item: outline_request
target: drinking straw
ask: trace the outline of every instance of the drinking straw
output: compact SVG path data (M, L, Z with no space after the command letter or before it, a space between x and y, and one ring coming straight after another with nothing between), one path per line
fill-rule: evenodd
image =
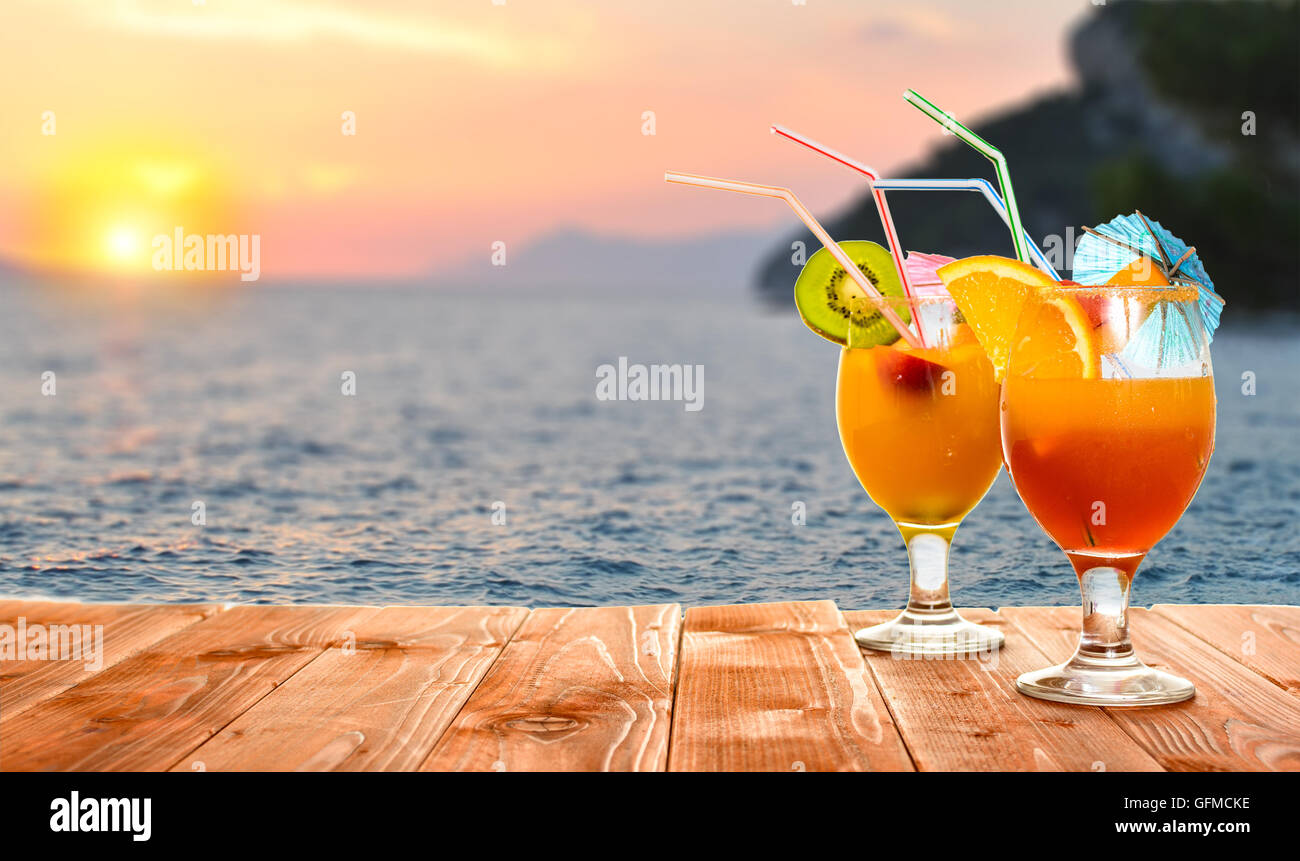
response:
M700 187L717 189L758 196L777 198L785 201L864 293L879 300L884 298L857 266L830 236L801 201L787 188L674 172L665 172L665 180L669 182ZM881 313L909 345L918 349L922 346L903 320L884 300L878 306Z
M879 178L878 173L868 166L804 136L778 125L772 125L769 131L809 148L858 172L864 176L873 196L891 255L905 294L908 298L913 319L918 321L917 328L923 345L926 339L918 314L918 307L914 301L915 295L905 263L905 256L884 193L876 188L874 184Z
M875 189L874 183L880 178L878 173L868 166L796 132L779 125L771 125L770 131L824 155L862 174L866 179L874 197L879 215L896 268L906 294L910 297L912 293L911 287L904 263L904 254L884 193Z
M856 171L866 177L874 195L879 214L897 264L904 257L884 195L885 190L968 190L981 192L1006 225L1010 226L1007 209L1001 197L989 181L979 178L964 180L920 179L905 179L901 180L881 179L876 171L864 163L782 126L773 125L771 131L824 155ZM1021 233L1035 264L1055 280L1062 280L1042 251L1022 227ZM910 288L910 281L904 278L904 289Z
M917 179L881 179L876 182L876 188L883 191L894 190L946 191L955 190L973 191L981 193L1005 224L1011 224L1007 207L990 181L982 178L960 179ZM1051 264L1043 251L1022 227L1022 236L1035 265L1056 281L1060 281L1061 277Z
M1024 237L1024 231L1009 173L1007 162L1003 154L981 137L912 89L907 89L904 94L904 99L950 131L957 137L983 155L994 164L1009 218L1009 225L1017 256L1023 263L1031 263Z

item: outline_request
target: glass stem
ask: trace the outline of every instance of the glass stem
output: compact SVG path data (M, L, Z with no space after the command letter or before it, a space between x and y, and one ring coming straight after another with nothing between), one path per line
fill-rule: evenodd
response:
M1071 556L1079 577L1082 600L1083 626L1078 648L1073 661L1115 663L1136 663L1128 628L1128 611L1133 574L1141 558L1106 560L1113 563L1108 565L1088 565L1098 560Z
M950 544L957 526L922 527L899 524L899 528L907 545L910 569L910 594L906 614L934 622L956 617L949 595L948 563Z

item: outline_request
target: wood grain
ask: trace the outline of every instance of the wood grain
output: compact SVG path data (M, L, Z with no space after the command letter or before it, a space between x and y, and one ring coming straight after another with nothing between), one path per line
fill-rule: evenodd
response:
M104 668L97 673L78 661L0 662L0 769L280 769L681 770L1048 769L1300 770L1300 607L1169 606L1133 611L1134 641L1143 659L1192 679L1199 693L1190 703L1141 709L1099 709L1044 702L1016 694L1014 676L1068 658L1078 638L1077 607L964 611L971 619L1002 626L1009 640L995 662L895 660L886 654L858 652L849 631L893 616L891 611L840 614L830 602L695 608L682 623L678 606L526 611L508 608L211 607L101 605L0 600L0 624L104 624ZM355 652L332 647L355 641Z
M859 650L835 605L829 601L692 608L686 612L669 769L679 771L719 770L828 771L911 770L911 760L877 690L869 680Z
M338 607L243 607L233 608L187 628L50 699L33 706L4 724L0 747L0 769L18 771L45 770L161 770L168 769L316 657L324 648L341 640L348 629L378 611L374 608Z
M56 695L173 634L212 615L221 609L219 605L104 605L67 602L8 602L0 605L0 624L12 626L16 634L21 620L28 631L38 625L48 633L56 626L92 626L91 642L99 640L93 633L94 626L102 626L102 643L95 647L97 653L81 652L84 659L64 660L31 659L23 660L0 660L0 723L11 719L36 704Z
M1295 695L1300 696L1300 607L1287 606L1203 605L1155 605L1151 611L1174 621L1190 633L1214 646L1226 655L1249 667Z
M627 771L662 770L666 761L680 626L680 606L673 604L637 607L534 610L522 624L423 765L423 770L570 771Z
M1172 771L1217 771L1300 770L1300 700L1162 616L1142 609L1130 610L1131 634L1138 657L1151 666L1172 672L1193 681L1197 695L1187 702L1147 708L1109 708L1104 711L1165 768ZM1077 644L1080 620L1078 608L1009 608L1002 611L1018 630L1034 641L1054 663L1068 659Z
M185 759L203 762L205 770L339 770L354 771L413 770L419 766L529 611L507 607L389 607L355 625L354 641L329 649ZM189 770L184 761L175 768Z
M1101 712L1026 697L1015 691L1016 676L1049 663L1043 653L1023 637L1007 631L1008 625L1000 615L984 609L962 609L961 613L968 620L1005 631L1007 641L1001 649L959 660L896 658L891 653L864 651L867 661L919 770L956 771L1161 771L1160 765ZM854 630L890 620L897 611L845 612L850 627Z

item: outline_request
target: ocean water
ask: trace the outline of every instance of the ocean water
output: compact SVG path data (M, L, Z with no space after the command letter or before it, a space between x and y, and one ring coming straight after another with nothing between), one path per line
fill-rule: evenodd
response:
M92 293L27 283L0 288L0 596L44 596L93 600L589 605L676 601L691 604L832 598L845 608L902 606L908 570L900 537L857 484L840 449L834 421L835 348L806 332L793 313L762 311L748 296L572 295L489 289L453 293L403 288L249 288L159 297L108 286ZM1135 585L1134 602L1247 602L1300 604L1300 341L1294 324L1236 324L1230 299L1224 329L1213 345L1219 409L1217 448L1204 484L1182 521L1148 558ZM952 556L953 597L963 605L1074 604L1079 599L1070 566L1029 517L1004 474L957 534ZM681 402L604 402L595 397L597 368L624 355L629 362L702 364L702 410L688 411ZM355 373L356 395L342 394L344 372ZM44 372L54 372L55 395L41 394ZM1255 374L1256 395L1242 394L1244 372ZM806 524L792 524L792 505L806 506ZM202 502L206 524L193 524L195 502Z

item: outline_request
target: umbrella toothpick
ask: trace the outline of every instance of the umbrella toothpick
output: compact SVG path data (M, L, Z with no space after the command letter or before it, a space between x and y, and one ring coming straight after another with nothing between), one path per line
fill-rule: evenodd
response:
M1123 248L1139 256L1144 256L1145 252L1141 249L1121 240L1117 238L1106 235L1086 226L1082 227L1083 232Z
M1145 215L1140 212L1140 210L1135 210L1135 213L1141 220L1148 233L1152 238L1160 255L1163 266L1166 274L1170 273L1172 265L1168 256L1165 251L1163 244L1158 234L1154 231Z
M1196 252L1196 248L1192 246L1175 262L1167 274L1171 277L1175 275L1180 267L1185 262Z

